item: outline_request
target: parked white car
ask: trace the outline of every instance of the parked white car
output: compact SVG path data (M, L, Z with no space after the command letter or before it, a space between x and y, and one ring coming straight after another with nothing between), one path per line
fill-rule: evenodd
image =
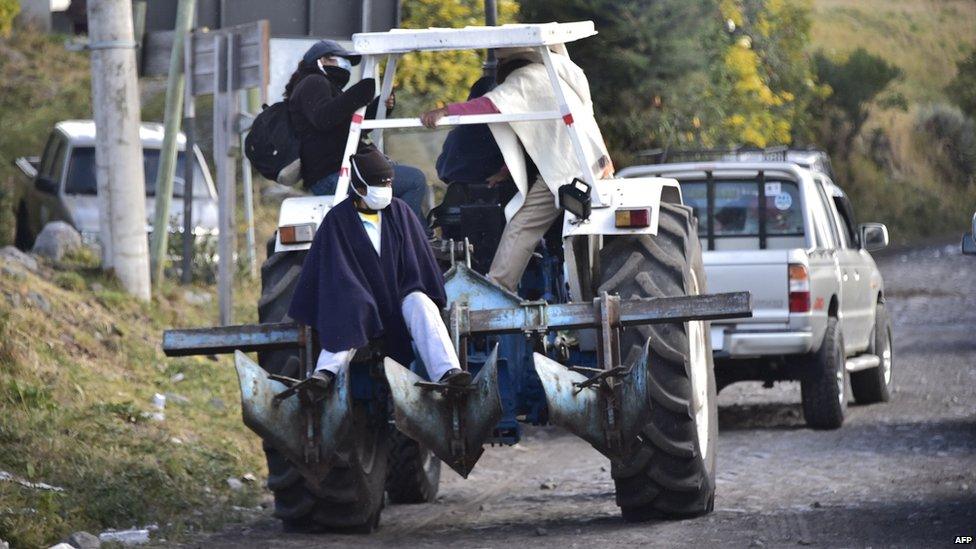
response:
M57 123L52 131L41 157L19 157L15 163L25 175L14 212L16 219L16 246L22 249L29 249L40 230L49 222L59 220L69 223L79 231L85 241L93 243L98 240L99 224L95 155L95 123L91 120L70 120ZM215 188L204 158L199 148L193 148L194 186L193 217L196 236L213 235L217 232L217 209ZM154 188L164 132L162 124L145 123L140 126L146 187L147 232L152 230L155 203ZM182 232L183 200L183 174L185 158L185 138L181 133L178 138L178 154L174 182L174 196L170 212L170 232Z
M719 387L743 380L760 380L771 386L774 381L800 380L803 409L808 426L833 429L842 425L848 402L848 378L853 396L859 403L889 400L892 364L892 334L885 306L884 281L869 252L883 249L889 241L886 227L880 223L855 224L853 207L842 189L831 181L828 158L821 152L779 151L773 156L755 152L716 155L716 160L634 166L620 171L622 177L665 176L679 180L683 202L692 206L697 217L709 292L750 291L753 297L753 318L711 322L711 338Z

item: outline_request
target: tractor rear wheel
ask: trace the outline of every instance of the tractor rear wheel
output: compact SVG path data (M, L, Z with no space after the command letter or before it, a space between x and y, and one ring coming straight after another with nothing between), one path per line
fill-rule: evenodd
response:
M365 405L354 403L352 428L336 453L333 467L324 480L317 485L309 482L274 448L264 445L269 472L267 485L275 497L274 515L283 521L284 528L289 531L305 531L339 530L354 532L370 532L378 527L384 496L384 484L387 476L390 433L389 424L372 419ZM302 252L270 253L262 268L262 294L258 306L260 323L290 322L287 313L306 253ZM301 376L302 364L297 350L289 349L259 353L259 364L268 372L297 378Z
M616 499L625 520L635 522L658 518L686 518L710 512L714 507L717 429L716 390L708 322L702 321L681 323L645 325L624 331L619 345L626 365L639 359L645 342L650 342L647 363L636 365L648 369L649 391L651 395L651 418L641 433L638 450L627 460L613 460L611 470L616 486ZM639 235L613 238L600 252L601 276L598 291L617 294L623 299L667 297L705 293L705 278L695 220L689 207L662 202L657 235Z

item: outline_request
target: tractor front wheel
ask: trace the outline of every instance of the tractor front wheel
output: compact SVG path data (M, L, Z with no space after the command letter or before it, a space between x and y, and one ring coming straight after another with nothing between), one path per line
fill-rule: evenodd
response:
M377 529L384 500L384 485L387 477L391 428L385 421L379 421L371 416L365 404L353 403L353 423L349 433L336 452L331 470L321 483L313 483L304 478L292 464L272 447L265 445L269 475L267 484L275 498L275 516L281 519L286 530L303 532L331 530L367 533ZM261 324L291 321L287 314L306 252L271 253L262 267L262 294L258 307ZM268 372L296 378L301 378L301 362L296 348L259 353L259 364Z

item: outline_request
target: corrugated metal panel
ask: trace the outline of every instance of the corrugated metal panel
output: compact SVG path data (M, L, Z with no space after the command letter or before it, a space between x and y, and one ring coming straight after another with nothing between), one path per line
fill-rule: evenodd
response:
M312 36L348 38L354 33L363 31L364 19L368 22L368 31L385 31L397 25L398 0L365 0L360 2L337 0L278 0L271 2L264 0L197 0L197 27L219 28L265 19L270 20L272 37ZM174 26L177 0L155 0L148 2L146 32L171 30ZM369 12L364 18L364 6Z

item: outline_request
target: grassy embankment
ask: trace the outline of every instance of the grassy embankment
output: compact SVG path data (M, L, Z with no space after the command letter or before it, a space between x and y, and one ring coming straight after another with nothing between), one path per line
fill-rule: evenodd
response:
M953 174L947 172L945 155L931 138L915 129L920 111L932 105L948 102L943 90L956 73L956 64L976 43L976 3L968 0L813 0L812 50L822 50L829 55L843 55L861 46L899 67L905 74L892 87L907 99L908 110L874 110L849 161L835 160L840 182L852 196L860 219L887 222L895 242L907 242L931 236L962 233L976 206L976 186L950 181ZM890 145L875 146L872 154L869 138L876 130L882 131ZM880 166L871 156L887 158L887 166Z
M17 547L47 546L75 530L91 531L157 524L169 540L189 530L211 529L254 506L261 494L265 469L259 441L241 423L237 382L230 357L215 362L202 358L166 359L159 350L162 330L176 326L204 326L216 323L215 288L201 285L191 288L195 294L210 294L211 303L188 303L184 289L167 282L150 305L130 300L113 281L100 272L92 255L82 253L59 265L45 264L36 274L7 265L0 280L0 470L24 479L62 487L64 492L39 490L0 480L0 538ZM14 178L21 176L11 164L16 155L38 154L54 122L68 118L90 118L88 61L86 55L64 51L63 39L20 30L0 44L0 246L12 241L11 194ZM235 321L255 322L258 283L242 277L236 290ZM277 207L257 205L259 259L264 259L263 243L271 232ZM164 422L151 419L153 394L168 394ZM226 479L240 477L252 472L257 480L238 491L230 489ZM158 99L147 101L144 118L158 118ZM34 294L51 305L46 311Z

